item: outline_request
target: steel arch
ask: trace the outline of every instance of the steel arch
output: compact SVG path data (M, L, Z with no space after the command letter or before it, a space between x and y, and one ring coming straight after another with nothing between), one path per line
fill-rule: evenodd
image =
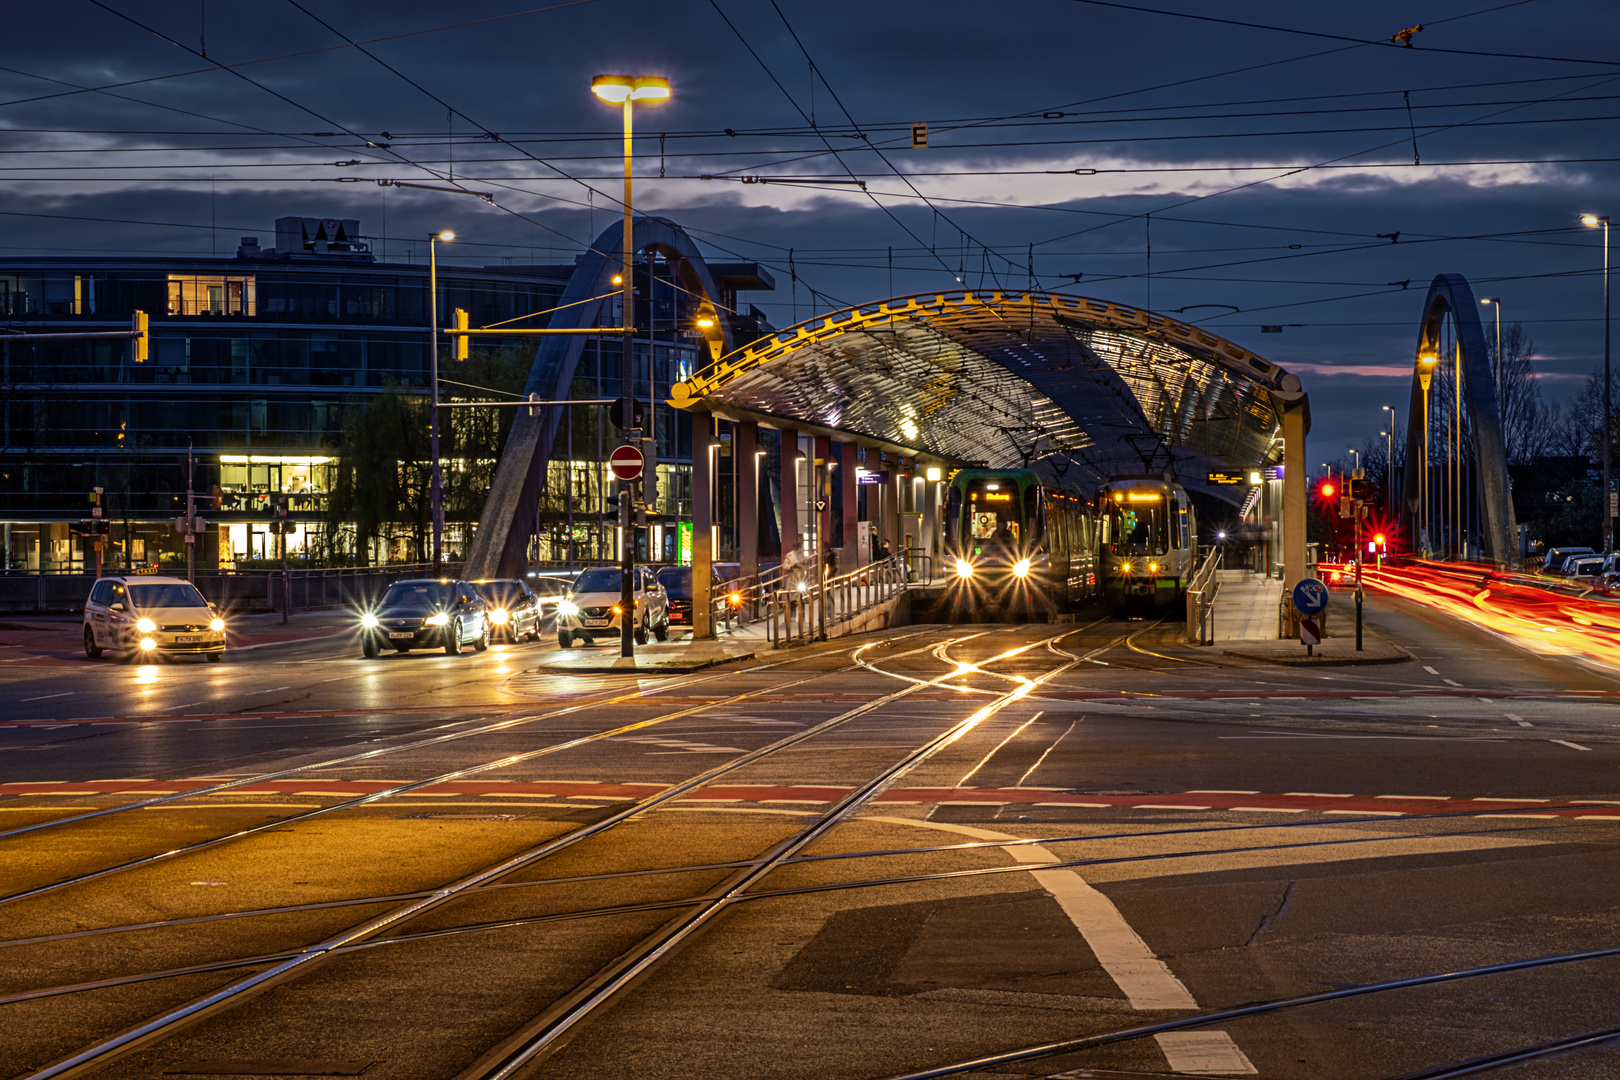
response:
M551 450L563 418L561 408L542 408L537 417L520 408L508 438L477 528L467 550L463 578L522 577L527 565L527 546L533 519L548 473ZM728 312L717 311L718 289L696 244L680 226L665 218L637 217L631 242L636 252L652 250L674 261L682 288L700 300L700 313L712 316L713 327L705 330L712 358L730 352L733 344ZM622 262L622 225L615 223L604 230L577 264L548 326L556 328L599 326L604 309L619 293L610 281ZM560 335L543 338L524 390L542 401L567 399L588 335Z
M1424 464L1421 434L1426 421L1425 396L1421 383L1424 366L1438 359L1441 326L1448 312L1453 317L1461 359L1463 394L1472 428L1473 456L1482 508L1485 555L1492 563L1513 564L1518 542L1498 399L1488 351L1478 313L1478 303L1466 278L1457 274L1441 274L1434 277L1424 306L1418 341L1408 415L1402 520L1403 533L1428 548L1428 538L1420 535L1418 492Z

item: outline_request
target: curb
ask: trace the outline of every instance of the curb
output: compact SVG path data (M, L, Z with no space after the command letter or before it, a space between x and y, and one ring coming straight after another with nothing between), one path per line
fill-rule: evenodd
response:
M622 665L615 663L586 666L560 666L549 664L541 665L531 670L551 674L598 675L613 674L687 674L708 668L754 659L757 654L750 653L716 657L704 660L665 664L643 667L633 663Z
M1360 657L1353 656L1315 656L1276 654L1239 650L1223 649L1221 654L1238 658L1287 666L1354 666L1401 663L1412 661L1416 658L1402 647L1391 644L1386 647L1396 650L1394 655L1380 655Z

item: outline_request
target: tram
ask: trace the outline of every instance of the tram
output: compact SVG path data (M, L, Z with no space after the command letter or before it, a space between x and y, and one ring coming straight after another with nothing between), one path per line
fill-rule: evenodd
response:
M1196 514L1186 490L1166 475L1117 476L1099 488L1093 505L1099 528L1100 577L1108 608L1113 615L1137 610L1167 615L1184 603L1186 588L1195 568L1198 539Z
M949 483L945 520L946 571L951 580L953 606L965 613L997 607L1034 615L1063 610L1095 597L1099 579L1096 555L1096 529L1091 500L1082 492L1046 483L1032 469L972 469L959 471Z

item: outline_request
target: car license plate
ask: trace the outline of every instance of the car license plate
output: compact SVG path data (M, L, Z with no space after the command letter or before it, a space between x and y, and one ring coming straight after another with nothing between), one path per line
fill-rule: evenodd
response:
M405 639L415 637L414 632L408 631L393 631L388 634L389 639Z
M581 621L585 627L604 627L608 625L610 621L609 619L586 619Z
M200 643L202 639L196 635L179 635L174 638L175 644L187 644Z
M685 615L679 612L670 612L668 617L671 622L677 622L684 621Z

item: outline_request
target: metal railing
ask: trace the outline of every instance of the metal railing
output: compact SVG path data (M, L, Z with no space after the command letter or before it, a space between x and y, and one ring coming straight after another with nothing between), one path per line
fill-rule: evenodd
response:
M1200 645L1214 644L1214 607L1220 584L1217 574L1222 561L1223 549L1217 547L1197 568L1189 582L1186 592L1186 641Z
M816 581L813 567L806 576L791 568L766 599L767 637L776 649L834 637L836 628L862 614L888 602L907 589L912 574L923 568L923 580L931 579L931 558L905 552L837 576Z

